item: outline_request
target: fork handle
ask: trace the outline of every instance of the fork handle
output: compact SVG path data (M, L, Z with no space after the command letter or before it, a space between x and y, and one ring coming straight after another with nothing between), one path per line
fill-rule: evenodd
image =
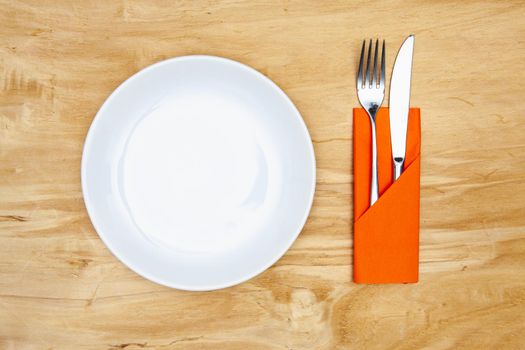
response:
M370 116L372 141L372 154L371 175L371 179L370 202L370 207L377 201L379 196L378 181L378 171L377 154L376 127L375 118L375 114L374 116Z

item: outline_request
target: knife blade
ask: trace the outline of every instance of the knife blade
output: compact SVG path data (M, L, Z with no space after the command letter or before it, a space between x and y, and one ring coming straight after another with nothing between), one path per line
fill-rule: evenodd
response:
M406 147L406 141L410 96L410 89L414 42L414 34L406 38L398 52L395 62L391 79L389 99L389 112L391 137L392 155L394 163L394 181L398 179L402 172L405 159Z

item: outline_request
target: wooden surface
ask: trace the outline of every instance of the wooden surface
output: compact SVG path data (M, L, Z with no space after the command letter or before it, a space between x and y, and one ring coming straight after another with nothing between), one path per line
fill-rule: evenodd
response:
M525 4L521 1L380 1L371 3L311 1L140 2L124 1L0 1L0 349L524 349L525 343ZM134 274L112 256L94 231L84 208L80 184L81 151L88 127L105 98L128 76L161 59L188 54L211 54L232 58L256 68L278 83L296 104L311 132L317 157L318 177L315 203L307 224L294 246L275 266L251 281L232 288L208 293L189 293L161 287ZM351 283L352 240L351 109L357 105L354 82L361 39L379 35L387 40L389 72L398 47L409 32L416 35L412 105L422 107L421 275L419 284L363 286Z

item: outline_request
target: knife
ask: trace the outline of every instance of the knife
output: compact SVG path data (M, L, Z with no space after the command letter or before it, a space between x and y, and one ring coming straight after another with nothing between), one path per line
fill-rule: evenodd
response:
M409 108L411 75L414 43L414 34L406 38L398 52L395 62L391 79L389 101L389 110L392 154L394 165L394 181L398 179L402 172L405 159L406 147L406 140Z

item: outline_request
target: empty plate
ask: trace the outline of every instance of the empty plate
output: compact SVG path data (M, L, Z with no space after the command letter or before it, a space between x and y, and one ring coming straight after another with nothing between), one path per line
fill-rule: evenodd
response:
M288 249L301 231L310 210L315 190L315 159L310 137L300 114L288 97L270 80L253 69L232 60L210 56L186 56L170 59L150 66L131 77L115 90L99 110L89 130L84 147L81 170L84 199L91 221L101 238L114 255L135 272L157 283L184 290L211 290L235 285L260 273L277 261Z

